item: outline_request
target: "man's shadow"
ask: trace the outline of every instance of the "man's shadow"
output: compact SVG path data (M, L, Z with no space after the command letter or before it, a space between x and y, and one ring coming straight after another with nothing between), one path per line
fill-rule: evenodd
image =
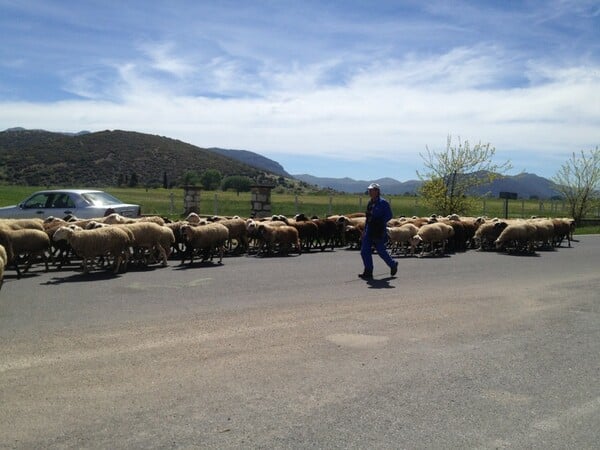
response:
M366 280L366 284L369 285L370 290L371 289L392 289L396 287L389 284L390 280L392 280L396 278L397 277L390 276L382 279L372 279Z

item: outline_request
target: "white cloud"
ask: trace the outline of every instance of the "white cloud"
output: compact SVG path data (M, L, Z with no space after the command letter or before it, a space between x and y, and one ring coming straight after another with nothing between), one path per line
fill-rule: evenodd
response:
M146 54L150 59L149 64L152 68L169 74L179 78L183 78L189 76L195 72L195 67L189 63L183 58L175 55L175 44L170 42L164 42L162 43L148 43L139 45L145 55Z
M560 43L564 36L548 25L568 14L571 24L579 25L564 2L552 2L546 9L517 6L511 9L467 3L448 9L436 1L431 14L419 14L420 2L403 5L407 14L387 15L388 4L375 4L375 14L357 20L352 11L313 11L289 15L286 5L270 5L276 16L265 19L264 11L245 5L231 14L215 5L194 4L196 14L202 13L201 22L165 7L169 18L146 25L138 22L136 5L130 6L113 31L128 30L108 43L123 42L123 48L100 53L53 73L63 77L62 88L82 99L50 102L0 102L0 124L63 131L126 129L168 136L198 145L245 149L271 154L324 155L358 162L375 155L392 160L413 160L426 148L444 148L448 133L473 142L489 142L497 148L497 154L521 151L534 155L565 154L598 145L600 138L600 67L593 57L597 44L592 43L586 54L560 55L539 53L530 39L541 36ZM96 52L96 40L106 39L100 22L91 30L96 15L89 13L84 28L91 33L82 53ZM598 14L597 6L589 2L575 12L585 19ZM77 13L66 18L67 38L77 34ZM65 39L57 52L68 63L72 39ZM10 55L11 67L18 70L26 59ZM185 33L171 29L180 20Z

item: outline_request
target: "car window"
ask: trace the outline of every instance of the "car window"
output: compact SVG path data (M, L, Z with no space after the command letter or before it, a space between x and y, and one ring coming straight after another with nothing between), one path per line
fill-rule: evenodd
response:
M46 208L48 203L51 199L49 194L43 193L39 193L26 200L23 204L23 208Z
M81 196L89 203L95 205L108 205L121 204L122 202L116 198L109 194L105 192L90 192L88 193L83 193Z
M75 204L68 194L64 193L57 193L59 194L55 194L52 203L51 207L56 208L74 208Z

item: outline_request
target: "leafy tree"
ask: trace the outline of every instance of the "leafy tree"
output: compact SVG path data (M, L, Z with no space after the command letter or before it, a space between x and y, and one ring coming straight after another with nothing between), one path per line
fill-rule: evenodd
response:
M215 169L209 169L204 171L200 177L200 181L203 186L206 190L214 190L220 185L222 178L221 172Z
M423 182L420 192L426 202L436 214L446 215L454 213L465 214L470 208L474 200L470 195L474 192L474 188L491 182L512 167L509 160L499 165L492 162L496 150L489 143L483 144L479 143L472 147L469 142L458 139L458 145L453 145L452 138L449 134L447 138L446 150L442 152L435 152L426 147L426 153L420 155L424 162L425 172L421 173L417 170L417 175Z
M199 184L199 175L194 171L187 171L183 174L182 179L182 184L185 186L195 186L198 182Z
M168 187L168 181L167 172L165 171L163 171L163 178L162 185L164 189L167 189Z
M233 176L225 177L222 182L221 186L223 191L234 189L237 193L250 191L252 181L249 177L243 176L235 175Z
M595 205L600 200L598 192L600 188L600 151L597 146L596 148L587 152L581 151L578 156L574 151L571 157L562 165L557 173L552 179L557 185L557 189L564 197L569 207L571 216L578 224Z

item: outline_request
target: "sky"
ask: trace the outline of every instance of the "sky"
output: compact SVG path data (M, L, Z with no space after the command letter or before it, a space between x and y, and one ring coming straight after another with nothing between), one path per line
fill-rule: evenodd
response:
M416 172L424 169L423 155L428 151L445 152L449 135L452 143L489 144L495 148L494 163L512 162L511 174L527 172L551 178L572 154L600 146L600 0L495 1L279 0L236 1L68 0L0 0L0 130L16 127L62 132L95 131L119 129L171 137L197 146L250 150L279 162L291 174L370 180L389 177L404 181L417 178Z

